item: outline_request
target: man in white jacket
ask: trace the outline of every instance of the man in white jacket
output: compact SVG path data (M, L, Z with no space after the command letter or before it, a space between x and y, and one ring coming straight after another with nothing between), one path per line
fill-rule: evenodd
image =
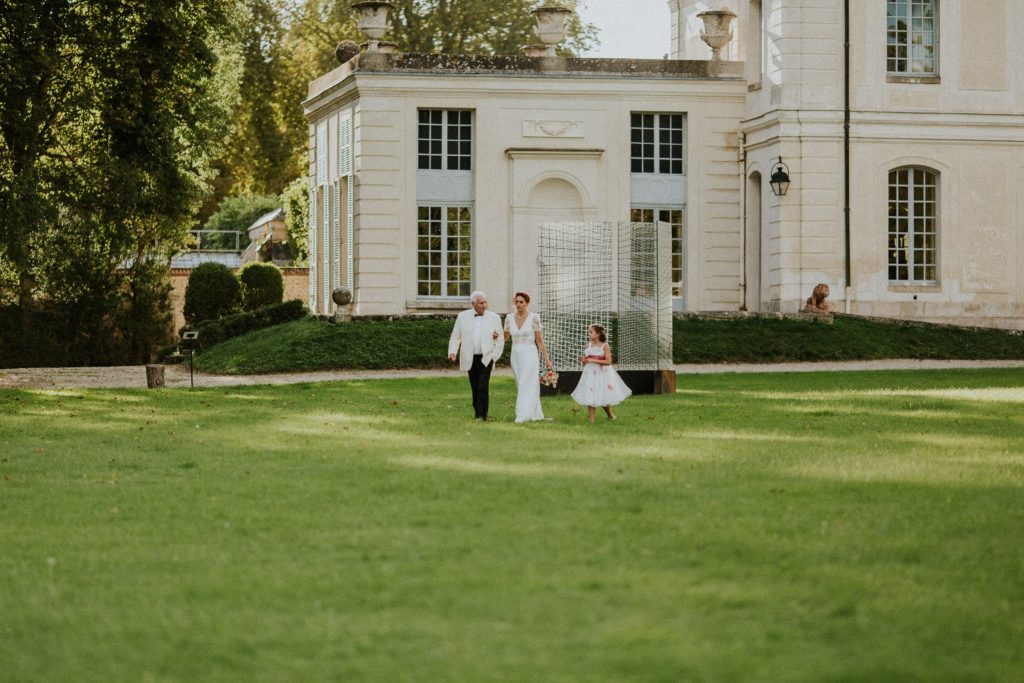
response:
M468 373L473 399L473 405L476 419L486 421L488 417L489 399L489 381L494 364L502 355L505 341L500 316L487 310L489 306L484 292L474 291L470 297L472 308L462 312L457 318L450 340L448 352L450 361L454 363L458 358L460 365L460 369Z

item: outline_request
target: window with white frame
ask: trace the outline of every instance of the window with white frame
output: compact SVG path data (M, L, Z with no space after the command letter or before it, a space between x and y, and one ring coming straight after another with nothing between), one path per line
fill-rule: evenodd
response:
M683 114L635 113L631 113L631 173L660 174L684 175Z
M924 168L906 167L893 170L889 174L889 199L888 258L889 280L893 282L930 284L937 282L937 241L938 173Z
M895 75L924 76L933 76L937 74L937 0L888 0L887 5L887 68L889 73Z
M678 298L683 297L684 277L684 208L643 208L633 207L631 211L630 221L635 222L651 223L658 221L669 223L671 227L671 262L672 296Z
M442 171L472 171L472 153L473 121L472 110L450 110L420 109L419 113L418 136L418 169L423 170Z
M764 19L762 15L762 0L750 0L748 12L748 36L747 53L748 81L753 84L762 82L765 63L765 40Z
M472 284L472 210L470 206L435 206L418 206L417 241L417 294L421 297L466 297L470 295Z

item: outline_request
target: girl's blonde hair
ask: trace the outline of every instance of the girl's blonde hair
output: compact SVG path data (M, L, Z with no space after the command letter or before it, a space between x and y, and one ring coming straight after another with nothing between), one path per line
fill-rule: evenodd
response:
M602 324L594 323L589 326L588 331L592 330L597 332L600 341L606 343L607 341L607 333L605 328Z

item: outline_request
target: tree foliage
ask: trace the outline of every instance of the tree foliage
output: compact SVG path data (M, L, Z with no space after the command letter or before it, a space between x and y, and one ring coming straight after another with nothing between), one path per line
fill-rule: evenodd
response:
M203 227L204 230L225 232L236 231L245 233L252 223L265 214L281 207L281 198L273 195L242 195L225 198L221 203L217 211L211 216ZM234 236L225 235L223 240L217 240L218 235L205 235L203 244L224 248L233 248L235 244ZM244 249L249 243L248 234L243 234L239 246Z
M188 324L193 326L206 321L215 319L231 313L237 312L241 304L241 284L231 269L220 263L208 262L199 265L192 270L186 288L184 300L184 315Z
M249 311L265 306L282 303L284 295L284 279L281 271L274 263L260 262L252 262L243 267L239 273L239 278L242 288L242 303L244 310Z
M153 277L153 262L163 261L186 244L190 221L207 188L210 163L226 136L228 115L237 93L237 74L232 74L231 46L237 23L232 0L139 0L129 4L98 0L0 0L0 225L0 265L17 291L8 295L22 310L41 305L62 307L82 312L68 335L95 338L131 334L124 347L142 352L152 344L152 325L124 327L123 318L136 319L165 308L166 291L160 277Z
M339 67L333 51L341 40L365 41L356 28L350 0L278 0L276 21L264 12L269 0L247 0L252 24L246 43L246 75L243 81L243 111L251 106L252 112L241 112L234 120L234 132L225 157L219 162L225 174L218 182L226 185L218 197L241 193L280 193L289 180L304 174L309 131L301 108L311 81ZM540 3L534 0L393 0L397 10L392 14L390 39L403 51L496 54L520 54L521 46L538 42L534 31L535 21L528 11ZM581 54L597 43L597 30L574 15L569 26L569 37L561 48L564 54ZM264 111L266 101L272 101L275 115L272 125L263 125L261 142L250 123L258 110ZM243 164L248 168L272 168L287 171L286 177L266 175L266 182L238 167ZM244 160L239 151L247 151L277 160L273 164ZM287 162L273 155L287 149ZM573 1L559 3L574 6ZM262 120L271 118L267 112Z
M287 186L282 194L281 200L285 211L285 221L293 262L297 265L304 265L308 262L309 236L309 180L304 177L298 177Z

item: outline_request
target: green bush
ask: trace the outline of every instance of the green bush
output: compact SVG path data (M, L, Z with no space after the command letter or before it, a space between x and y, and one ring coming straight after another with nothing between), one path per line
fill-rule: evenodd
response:
M307 313L305 303L299 299L262 307L255 310L231 315L207 322L198 326L200 348L205 349L231 338L253 331L293 321L305 317Z
M282 303L284 296L284 280L280 269L272 263L254 262L248 264L242 268L239 274L239 278L242 288L242 299L243 307L247 312L261 307Z
M204 263L193 269L186 288L184 307L184 315L189 325L194 326L206 321L218 318L236 311L241 303L241 285L232 270L222 264L214 263Z

